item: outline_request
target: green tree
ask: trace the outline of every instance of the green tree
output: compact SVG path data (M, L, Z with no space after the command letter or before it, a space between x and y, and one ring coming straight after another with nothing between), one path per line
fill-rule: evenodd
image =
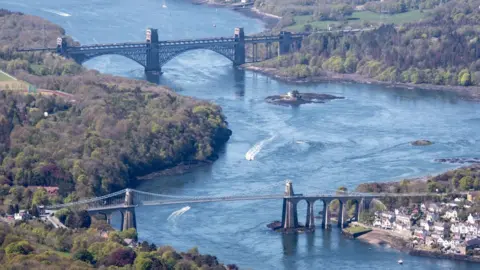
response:
M20 254L25 255L29 254L34 251L34 249L27 241L23 240L21 241L12 243L8 245L5 249L5 251L7 255L13 255Z
M151 258L147 257L148 256L144 253L140 253L140 255L135 259L134 266L136 270L150 270L152 266L153 262Z
M466 191L471 189L472 188L473 188L474 181L472 177L470 175L466 175L468 176L465 176L460 179L460 183L459 186L461 190Z
M13 205L9 204L7 210L7 214L12 215L15 213L15 207Z
M471 77L470 73L468 69L465 69L461 70L458 76L458 84L463 86L467 86L471 84Z
M85 261L83 262L93 263L94 261L93 255L87 250L84 249L80 249L74 253L73 258L76 260Z
M41 205L46 205L48 202L48 196L47 191L43 188L40 188L36 189L33 195L32 204Z
M33 204L30 211L30 214L35 217L39 217L40 215L38 208L36 204Z

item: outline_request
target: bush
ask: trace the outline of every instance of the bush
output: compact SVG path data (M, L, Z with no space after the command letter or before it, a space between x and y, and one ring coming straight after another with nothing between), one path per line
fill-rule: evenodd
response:
M87 250L83 249L76 251L73 257L76 260L85 261L83 262L93 263L94 261L93 255Z
M20 254L25 255L29 254L34 251L34 249L27 241L23 240L18 242L12 243L7 246L5 250L7 255L13 255Z
M107 257L106 257L103 264L106 266L116 266L120 267L134 263L136 256L135 252L132 249L128 248L119 248L115 250Z

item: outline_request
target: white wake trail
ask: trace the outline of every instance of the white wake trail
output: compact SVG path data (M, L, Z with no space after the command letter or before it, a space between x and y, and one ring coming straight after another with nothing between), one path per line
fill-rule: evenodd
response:
M255 159L255 157L262 149L268 142L272 141L275 137L275 135L267 139L263 140L256 144L250 149L249 149L245 155L245 158L250 161Z
M60 16L67 17L71 16L72 15L64 12L63 12L55 10L43 8L40 10L42 10L46 12L52 13Z
M168 218L167 219L167 220L171 220L176 218L182 215L186 212L192 208L189 206L185 206L187 207L184 207L176 211L172 212Z

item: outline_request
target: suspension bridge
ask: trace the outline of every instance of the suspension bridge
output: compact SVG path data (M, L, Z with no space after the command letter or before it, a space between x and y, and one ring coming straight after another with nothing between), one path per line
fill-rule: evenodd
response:
M282 228L287 229L291 229L301 227L298 221L297 206L300 201L307 201L307 214L304 226L314 230L315 226L315 216L314 205L316 201L323 201L323 206L322 227L327 229L330 225L330 215L328 207L333 201L338 200L339 204L338 223L339 227L344 227L348 222L346 218L346 203L350 201L355 205L354 215L350 221L358 221L361 211L368 209L372 200L390 197L425 197L449 195L450 194L430 193L411 193L403 194L381 193L372 194L368 193L346 192L340 192L336 191L317 194L295 194L293 191L293 185L291 181L285 182L285 192L281 194L247 195L243 194L239 195L223 196L184 196L161 194L148 192L132 189L126 189L103 196L62 204L46 206L45 209L54 211L63 208L74 207L84 209L92 215L100 214L105 216L109 224L113 213L120 212L121 216L121 230L125 230L137 227L135 212L135 208L143 206L182 205L198 203L221 202L248 201L277 200L283 200L282 219Z

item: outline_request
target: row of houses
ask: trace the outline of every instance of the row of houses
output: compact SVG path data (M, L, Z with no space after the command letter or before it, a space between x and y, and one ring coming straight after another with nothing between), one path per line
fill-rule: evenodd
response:
M403 207L390 211L376 212L373 226L389 230L393 230L407 236L411 239L413 245L424 245L437 248L448 253L467 253L468 247L475 246L478 238L480 242L480 214L469 214L466 220L460 220L459 213L465 208L470 208L473 204L467 203L461 198L458 198L449 203L437 204L422 204L416 208L410 209Z

